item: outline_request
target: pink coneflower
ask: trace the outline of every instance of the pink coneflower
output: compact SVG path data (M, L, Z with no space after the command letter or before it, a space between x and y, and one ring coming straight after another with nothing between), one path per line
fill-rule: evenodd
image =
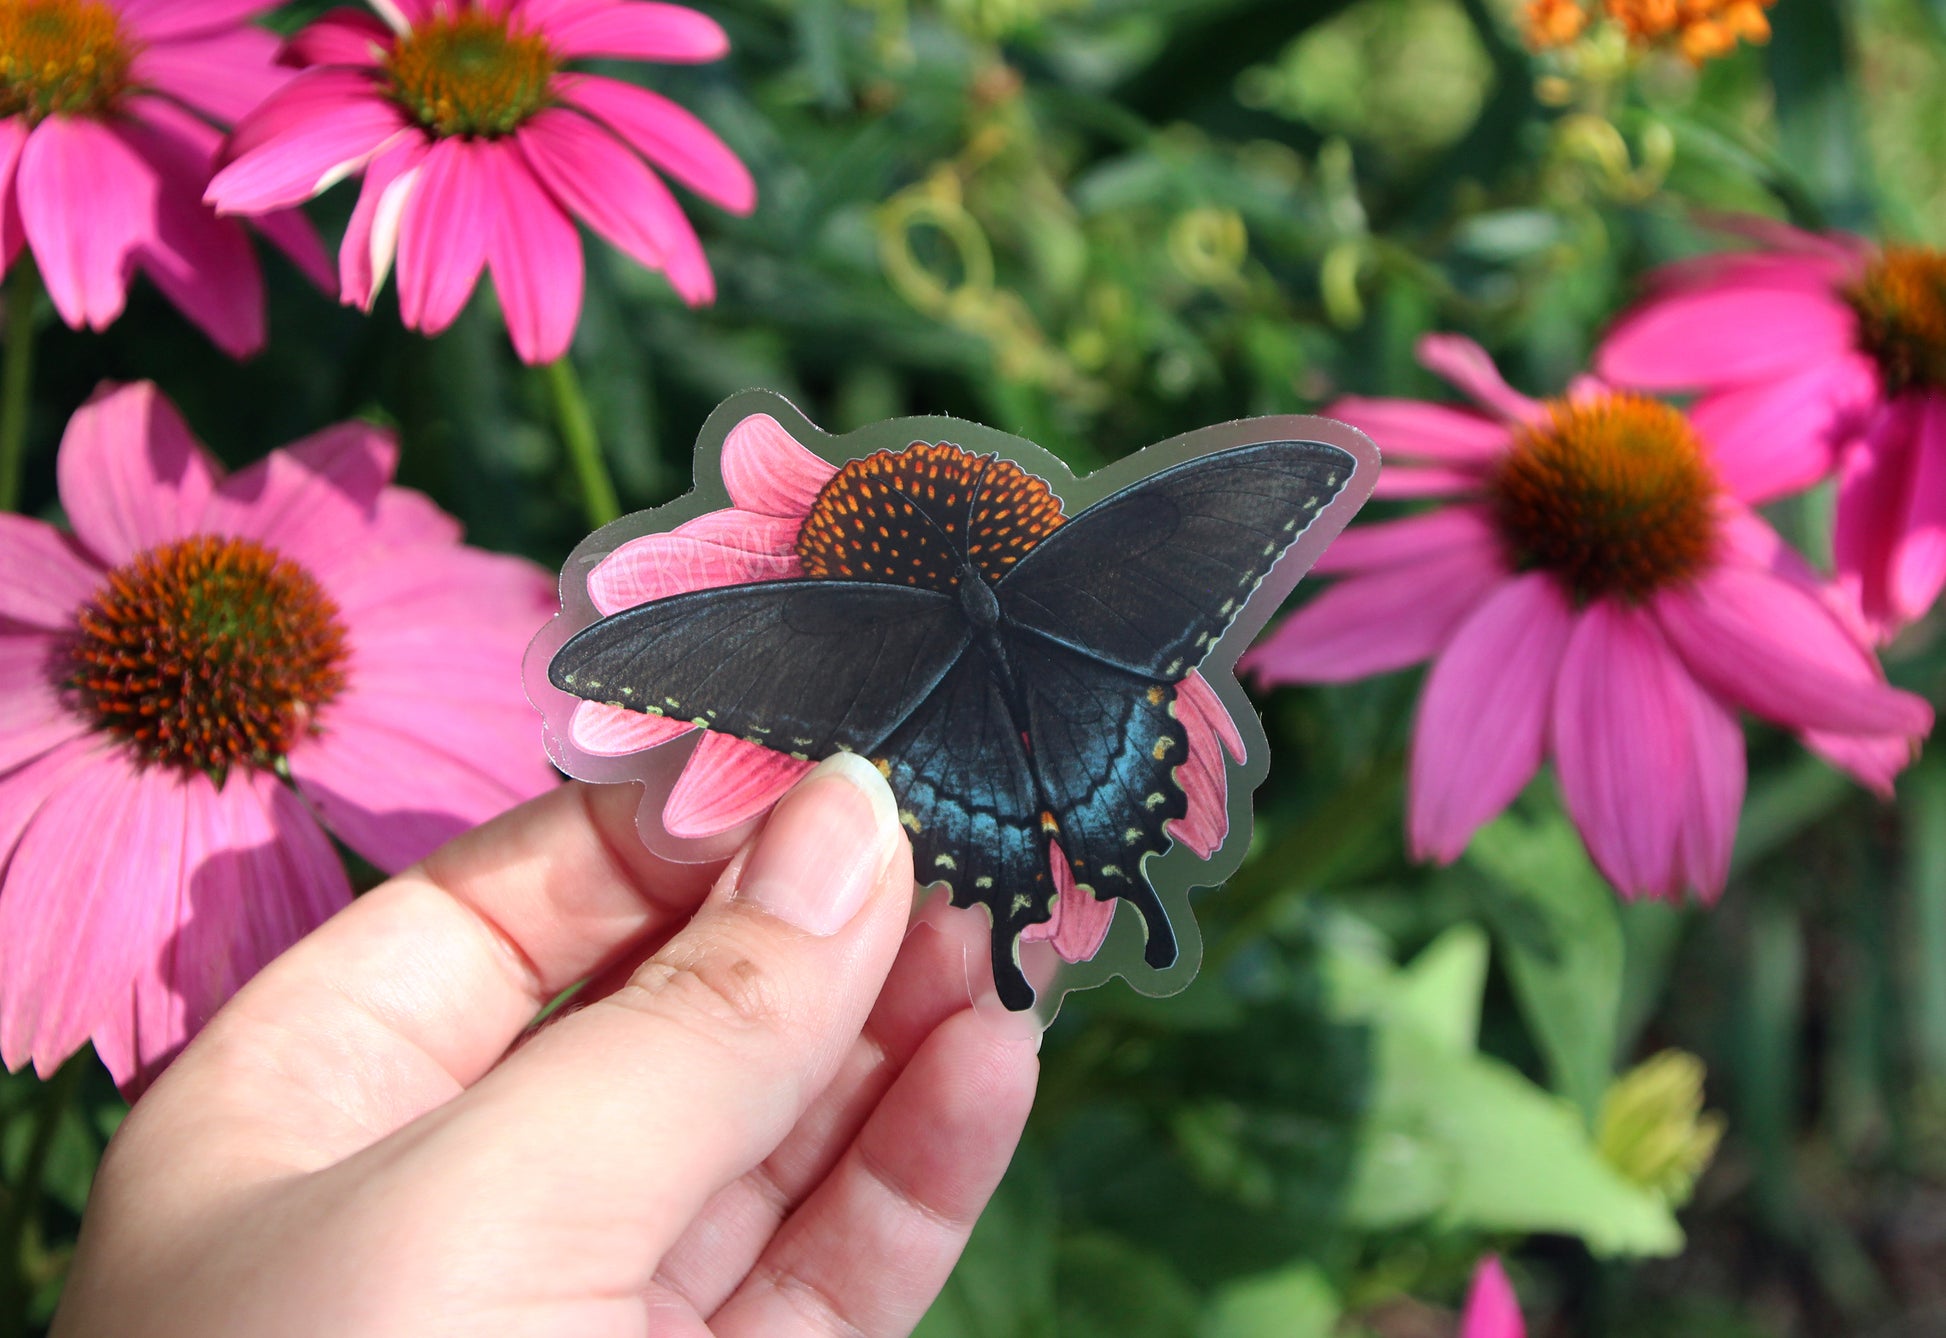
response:
M57 461L60 494L73 534L19 515L0 521L0 840L0 1060L49 1073L89 1036L120 1084L138 1089L259 966L350 899L348 880L324 828L383 871L398 871L452 836L552 783L517 672L526 641L556 606L551 578L534 564L461 546L458 525L419 494L388 486L396 452L387 434L356 422L329 428L226 478L151 384L103 390L70 421Z
M224 351L239 357L255 352L264 342L264 289L255 254L240 224L219 218L202 202L222 130L291 77L276 65L277 39L247 24L271 3L194 4L151 0L9 0L0 9L0 255L10 268L27 245L57 311L70 327L103 330L123 312L130 275L139 268ZM258 229L322 286L329 284L330 265L314 233L296 213L273 213L255 221Z
M1678 896L1685 886L1710 899L1722 890L1746 778L1737 707L1782 724L1869 786L1884 792L1932 724L1925 701L1889 687L1860 634L1826 602L1809 571L1745 503L1775 485L1774 465L1745 459L1738 439L1709 445L1677 409L1587 380L1568 398L1539 403L1505 385L1483 351L1462 338L1428 337L1420 359L1484 405L1487 412L1402 400L1344 399L1329 411L1370 433L1388 457L1378 496L1451 498L1435 511L1348 530L1316 567L1344 578L1278 627L1244 662L1264 683L1345 681L1433 659L1416 722L1409 773L1408 830L1416 857L1451 861L1552 755L1567 808L1600 868L1624 895Z
M349 174L364 173L363 187L340 253L341 299L367 309L396 261L402 318L407 326L435 335L458 317L483 269L489 269L517 352L528 363L552 362L567 350L578 318L584 277L576 217L640 263L663 272L691 306L714 300L714 279L691 224L649 163L725 209L746 214L755 204L753 179L735 155L691 113L656 93L605 76L567 71L568 61L601 57L669 62L709 62L727 53L728 41L715 21L681 6L628 0L520 0L480 3L375 2L384 24L359 11L334 10L293 39L291 56L312 66L241 124L207 196L222 212L253 214L302 202Z
M1841 477L1833 547L1840 587L1857 602L1878 635L1887 636L1926 611L1946 586L1946 253L1909 247L1878 248L1858 237L1811 235L1778 224L1738 223L1768 246L1762 251L1710 256L1668 267L1652 277L1650 295L1618 322L1598 352L1598 369L1612 382L1655 390L1702 391L1692 414L1699 430L1725 454L1774 471L1780 483L1800 487L1837 468Z
M1480 1262L1474 1274L1462 1319L1459 1338L1525 1338L1526 1329L1518 1304L1518 1299L1498 1258L1489 1256Z
M848 504L856 509L860 479L884 461L877 456L835 467L798 442L771 416L747 416L730 431L721 453L721 474L733 505L695 518L667 533L652 534L622 544L591 569L586 584L591 601L603 616L691 590L826 574L820 539ZM668 833L692 839L720 833L767 810L812 763L728 734L707 731L671 791L661 815ZM1192 673L1177 688L1177 709L1188 736L1188 756L1178 772L1188 799L1188 812L1169 829L1172 836L1208 859L1228 831L1225 750L1242 762L1244 745L1226 710L1202 676ZM616 756L662 745L696 730L694 723L582 700L575 707L562 743L587 755ZM1066 961L1093 957L1109 929L1115 903L1076 895L1068 862L1056 847L1051 863L1058 894L1053 919L1024 931L1024 940L1051 940ZM1011 490L1014 513L1031 519L1017 541L1024 548L1063 522L1062 506L1043 481L1003 461L987 474L987 488L996 495ZM981 459L952 444L916 443L910 447L943 477L974 477Z

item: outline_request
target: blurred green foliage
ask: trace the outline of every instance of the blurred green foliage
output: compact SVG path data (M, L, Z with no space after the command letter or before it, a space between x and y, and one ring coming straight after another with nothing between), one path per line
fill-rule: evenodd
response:
M1417 679L1400 675L1352 687L1281 693L1262 702L1276 753L1250 864L1200 901L1209 962L1188 994L1156 1002L1116 986L1072 999L1049 1035L1031 1137L923 1334L930 1338L1057 1334L1409 1338L1442 1332L1475 1257L1507 1249L1539 1333L1597 1338L1946 1333L1946 765L1927 759L1882 806L1772 734L1752 733L1751 786L1731 889L1714 911L1619 905L1587 861L1545 777L1450 870L1415 868L1403 856L1400 772ZM1525 389L1558 389L1650 264L1711 244L1690 219L1695 207L1743 209L1946 243L1946 5L1937 0L1780 0L1771 44L1695 70L1592 45L1571 62L1527 53L1512 0L729 0L707 6L732 32L730 61L649 76L715 124L756 170L762 202L745 221L697 209L723 295L701 313L598 245L575 354L625 506L648 506L686 489L693 433L720 397L751 384L781 389L832 430L900 413L958 413L1037 439L1082 469L1189 428L1246 414L1314 409L1341 391L1439 395L1410 357L1420 333L1455 328L1482 338ZM146 287L105 337L44 329L26 497L50 515L58 428L100 379L154 377L233 463L349 414L393 421L405 441L401 477L464 518L474 541L558 563L585 528L537 375L514 362L488 294L438 342L335 306L272 258L271 349L241 368L223 360ZM20 1074L0 1080L1 1245L38 1324L49 1314L93 1164L120 1107L86 1056L48 1086ZM1605 1151L1595 1125L1620 1071L1671 1045L1703 1058L1707 1106L1729 1117L1721 1151L1678 1221L1667 1205L1671 1161L1640 1143L1700 1137L1688 1098L1662 1100ZM1946 653L1922 626L1889 657L1895 679L1940 701ZM1815 555L1825 544L1828 498L1813 494L1772 517ZM334 239L352 196L340 187L313 209Z

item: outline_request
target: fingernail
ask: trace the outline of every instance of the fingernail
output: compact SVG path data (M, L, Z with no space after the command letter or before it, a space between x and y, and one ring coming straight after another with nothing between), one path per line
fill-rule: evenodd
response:
M743 867L734 896L802 930L820 936L834 935L853 919L881 877L898 831L895 801L883 777L872 764L855 754L841 753L822 761L781 800L767 821Z

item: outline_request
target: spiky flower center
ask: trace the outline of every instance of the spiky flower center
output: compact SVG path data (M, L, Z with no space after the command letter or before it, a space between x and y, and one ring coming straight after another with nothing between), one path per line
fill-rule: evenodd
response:
M1713 557L1717 538L1716 499L1719 486L1698 437L1678 409L1641 395L1618 393L1587 400L1550 402L1546 419L1522 431L1489 483L1489 501L1500 535L1517 567L1551 572L1579 604L1612 595L1634 602L1698 574Z
M95 114L109 109L128 86L130 66L136 50L122 31L115 11L99 0L0 0L0 116L24 115L31 124L53 114Z
M317 711L343 690L346 638L337 607L305 569L250 539L198 536L159 546L116 570L79 615L68 682L80 709L110 733L128 741L145 761L220 774L233 764L271 765L314 725Z
M394 98L426 129L439 136L499 137L512 132L549 103L559 60L549 43L539 34L511 29L505 18L471 9L455 14L441 12L400 38L386 62Z
M1859 319L1859 345L1878 363L1887 395L1910 389L1946 389L1946 253L1919 248L1895 247L1888 248L1845 293Z
M952 444L919 442L898 451L883 451L845 464L822 488L800 530L796 548L807 576L922 586L948 593L957 588L963 563L969 563L989 582L997 582L1024 555L1064 521L1060 502L1044 481L993 455L976 455Z

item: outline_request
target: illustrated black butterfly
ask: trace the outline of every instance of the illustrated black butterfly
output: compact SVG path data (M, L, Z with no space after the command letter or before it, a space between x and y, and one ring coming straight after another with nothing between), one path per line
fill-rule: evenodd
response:
M1165 828L1188 809L1176 768L1187 758L1188 736L1175 714L1177 685L1206 657L1267 573L1349 482L1356 458L1323 441L1258 442L1167 466L1067 519L1046 484L1007 459L924 442L850 461L826 485L796 541L806 578L697 589L606 616L570 638L548 666L553 685L581 698L682 718L808 759L848 750L871 758L888 778L910 837L919 881L948 884L953 904L988 908L996 989L1008 1008L1027 1009L1036 997L1016 958L1020 932L1053 916L1051 842L1065 855L1079 895L1128 900L1144 919L1147 964L1166 968L1177 958L1176 937L1143 865L1172 842Z

